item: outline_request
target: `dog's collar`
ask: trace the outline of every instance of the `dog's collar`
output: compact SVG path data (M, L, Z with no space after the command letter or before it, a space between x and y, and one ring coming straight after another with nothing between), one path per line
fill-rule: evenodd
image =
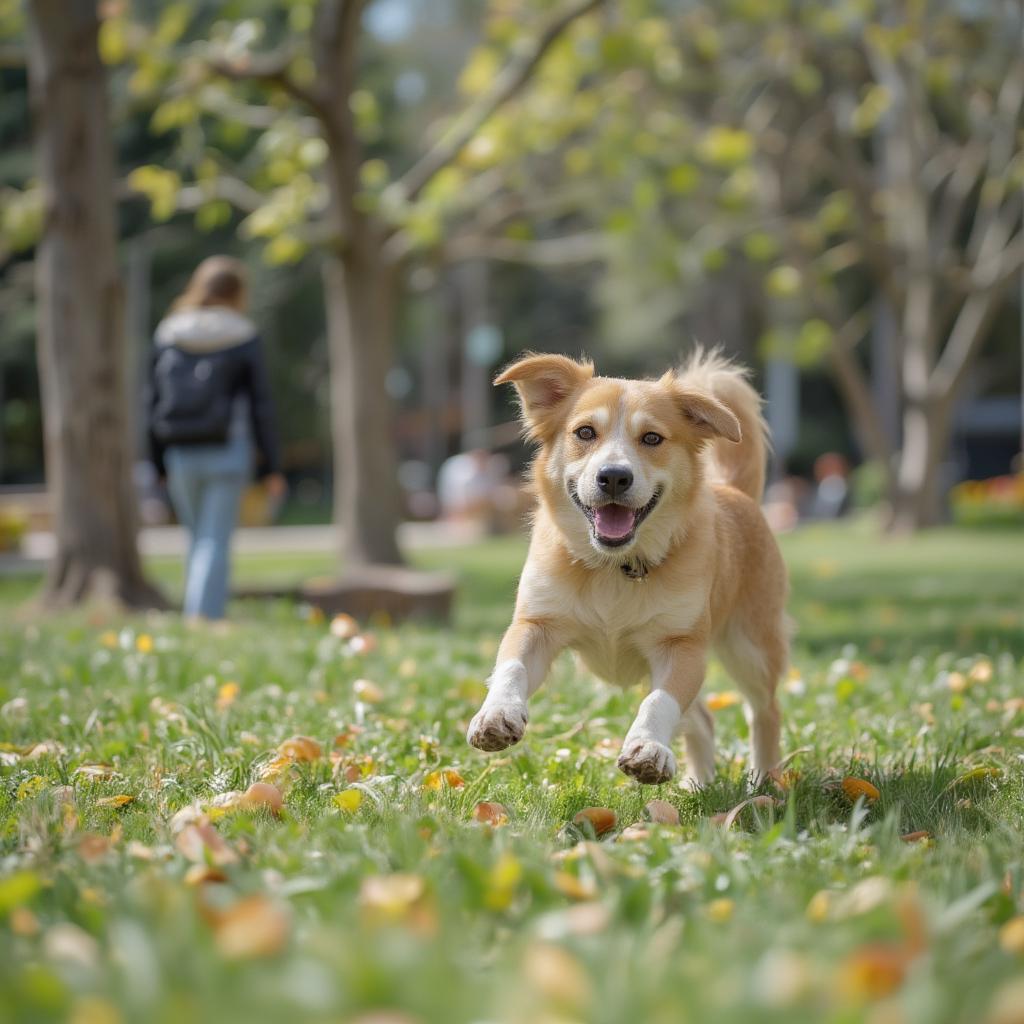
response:
M634 581L645 581L649 574L649 567L646 561L640 558L628 559L620 563L620 568L625 577Z

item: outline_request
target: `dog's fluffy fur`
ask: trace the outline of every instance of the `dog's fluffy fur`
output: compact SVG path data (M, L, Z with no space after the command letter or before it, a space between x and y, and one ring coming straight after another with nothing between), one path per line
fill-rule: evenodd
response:
M760 399L741 370L716 353L697 351L685 366L651 381L595 377L593 365L554 355L531 355L509 366L495 381L516 385L526 435L540 447L532 468L537 504L528 556L519 587L514 618L502 641L486 699L469 726L469 743L492 752L521 740L528 720L527 701L542 683L556 654L570 646L599 677L626 686L647 678L651 686L623 743L619 768L645 784L668 781L677 771L670 743L678 731L685 735L687 785L705 786L715 773L712 717L699 699L709 648L715 650L746 700L754 775L761 778L778 764L780 719L775 690L787 665L786 574L779 550L759 507L764 485L767 440Z

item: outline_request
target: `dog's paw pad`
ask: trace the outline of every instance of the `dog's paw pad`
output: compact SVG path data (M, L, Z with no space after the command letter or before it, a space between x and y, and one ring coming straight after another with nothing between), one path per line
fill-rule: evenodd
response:
M654 740L632 743L624 749L617 762L619 769L643 784L659 784L670 780L676 773L676 764L674 756L668 747Z
M518 742L523 737L528 719L527 707L523 704L510 703L481 709L471 721L467 735L469 743L481 750L491 752L502 750Z

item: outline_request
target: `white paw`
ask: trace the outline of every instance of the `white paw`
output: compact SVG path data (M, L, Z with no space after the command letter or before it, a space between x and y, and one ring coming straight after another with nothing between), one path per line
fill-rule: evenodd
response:
M467 734L468 743L479 749L490 752L502 750L518 742L523 737L528 719L528 712L525 704L517 702L482 707L471 721Z
M617 762L619 770L645 784L658 784L670 780L676 773L676 762L672 752L666 745L654 740L627 740Z

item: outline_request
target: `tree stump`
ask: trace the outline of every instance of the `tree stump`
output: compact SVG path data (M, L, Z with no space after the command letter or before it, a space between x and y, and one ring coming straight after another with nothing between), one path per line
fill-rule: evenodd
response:
M450 574L425 572L389 565L366 565L350 568L339 578L324 578L309 580L300 589L299 595L301 599L318 608L328 617L344 612L363 622L375 617L386 616L390 621L425 620L445 623L450 621L456 580Z

